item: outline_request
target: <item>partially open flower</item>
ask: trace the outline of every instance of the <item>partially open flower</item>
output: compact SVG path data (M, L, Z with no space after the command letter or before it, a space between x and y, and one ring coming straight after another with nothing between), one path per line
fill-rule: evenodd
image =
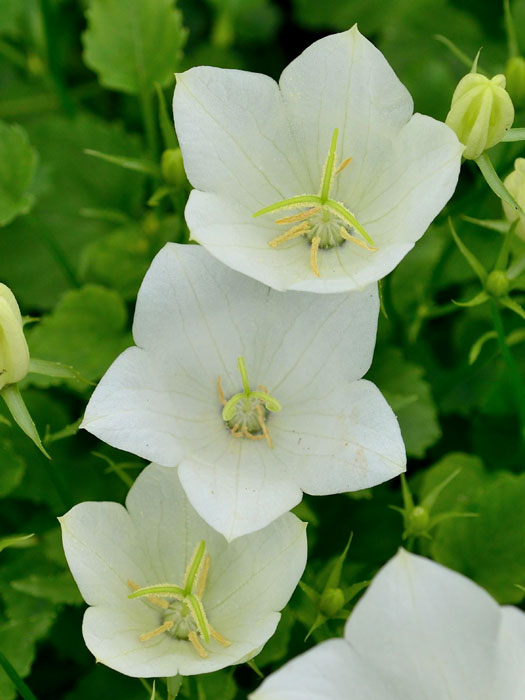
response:
M427 559L401 551L379 572L351 615L345 627L345 638L326 641L290 662L266 679L258 690L249 697L253 700L423 700L522 700L525 686L525 614L514 607L501 607L480 587L467 578Z
M23 330L23 323L18 304L11 290L5 285L0 282L0 389L7 385L21 381L27 375L29 368L29 353Z
M525 158L516 158L514 165L514 170L504 179L504 184L507 189L514 198L521 208L525 210ZM510 222L520 219L515 229L515 233L521 238L525 240L525 219L510 205L502 200L503 210L506 218Z
M414 245L451 196L457 183L462 149L454 133L442 123L414 112L412 99L383 56L355 27L348 31L318 40L285 69L278 84L265 75L199 66L178 75L174 99L174 118L188 178L194 187L186 209L186 219L193 238L224 263L276 289L321 292L338 292L362 288L388 274Z
M83 633L86 644L98 661L122 673L136 677L191 675L209 672L248 660L256 655L275 630L280 618L279 611L286 605L302 574L306 561L306 525L290 514L286 514L264 529L229 543L201 519L188 502L175 471L150 464L141 474L128 494L126 508L116 503L81 503L60 519L66 558L83 597L90 606L84 616Z
M476 159L486 150L500 142L503 137L512 125L514 118L514 109L511 98L505 89L506 80L504 74L499 74L490 79L478 73L469 73L462 78L458 84L453 95L451 107L446 119L446 124L455 131L460 141L465 147L463 155L466 159Z
M389 479L405 470L405 452L396 418L376 386L361 378L369 368L375 343L379 303L375 285L361 293L332 295L278 293L220 264L201 247L168 244L155 258L138 295L133 331L137 347L128 348L106 373L89 402L82 426L108 443L165 466L177 467L189 500L204 519L230 539L261 528L297 504L305 493L321 495L364 489Z

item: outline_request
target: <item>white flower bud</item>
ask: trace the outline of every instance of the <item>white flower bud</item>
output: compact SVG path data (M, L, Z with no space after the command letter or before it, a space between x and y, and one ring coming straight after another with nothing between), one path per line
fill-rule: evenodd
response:
M461 79L456 88L452 100L451 108L446 119L446 124L455 131L461 143L465 145L463 156L468 159L478 158L484 151L499 143L514 121L514 109L511 98L505 89L505 75L499 74L490 79L477 73L469 73Z
M523 210L525 207L525 158L516 158L514 165L514 170L505 178L504 183L506 188ZM516 227L515 232L520 238L525 240L525 221L513 207L503 201L502 202L504 213L508 221L512 222L519 217L520 220Z
M20 381L27 375L29 368L29 352L23 331L23 322L17 302L10 289L0 282L0 391L4 386Z

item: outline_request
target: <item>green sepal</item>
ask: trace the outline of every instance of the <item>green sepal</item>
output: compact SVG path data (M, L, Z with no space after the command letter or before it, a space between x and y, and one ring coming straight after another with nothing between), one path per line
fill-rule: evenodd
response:
M0 537L0 552L9 547L19 548L23 548L33 546L36 544L35 537L34 533L30 534L26 534L8 535Z
M160 177L160 169L159 165L150 160L134 158L103 153L92 149L84 149L84 153L126 169L156 177Z
M480 354L482 349L487 341L493 339L497 339L497 335L496 331L492 330L485 333L480 336L472 346L469 352L468 361L469 365L474 364Z
M35 425L23 399L17 384L8 384L0 392L0 394L5 402L14 420L24 433L29 437L47 459L52 459L45 449L43 445Z
M461 302L461 301L452 300L454 304L461 307L473 307L478 306L488 301L489 297L488 293L484 290L482 290L470 300Z
M485 284L488 274L488 273L480 262L476 257L464 244L459 237L456 231L451 218L449 217L448 221L450 230L453 237L460 251L482 283Z
M84 377L72 367L63 363L39 359L31 356L29 366L29 373L33 373L52 377L72 379L94 386L94 383Z
M159 114L159 124L164 144L164 149L173 149L178 147L178 142L172 119L170 118L164 94L161 85L157 82L155 82L155 88L158 100Z
M507 296L501 297L498 300L501 304L518 315L521 318L525 320L525 311L519 303L513 299Z
M525 128L510 128L507 132L500 141L507 142L525 141Z
M525 216L525 213L517 202L507 189L497 174L486 152L480 155L479 157L474 159L487 183L494 193L501 199L506 202L518 212L521 216Z
M486 229L495 231L501 233L505 233L508 231L509 225L508 221L501 219L480 219L472 217L466 215L462 215L460 218L465 221Z

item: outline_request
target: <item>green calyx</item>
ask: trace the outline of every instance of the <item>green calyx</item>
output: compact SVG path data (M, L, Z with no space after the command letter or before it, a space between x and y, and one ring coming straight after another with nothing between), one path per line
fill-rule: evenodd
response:
M259 389L255 390L251 390L248 375L244 359L241 355L238 359L238 366L242 381L243 391L236 394L229 399L225 404L222 411L222 418L227 424L231 423L239 412L245 414L247 423L250 422L251 413L255 422L256 418L255 413L256 406L262 404L267 412L279 412L282 408L280 403L272 396L268 393ZM251 433L257 429L254 422L252 431L249 425L246 426Z

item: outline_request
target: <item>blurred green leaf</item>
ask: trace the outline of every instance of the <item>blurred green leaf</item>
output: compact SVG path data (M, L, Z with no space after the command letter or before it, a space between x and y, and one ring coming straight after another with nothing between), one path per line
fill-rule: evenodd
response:
M90 0L87 12L88 28L83 37L85 63L98 74L101 84L108 88L136 95L142 92L153 92L155 82L165 86L173 77L186 39L186 31L183 27L181 13L176 9L172 0Z
M34 203L34 196L29 190L35 172L37 161L37 154L35 150L30 144L26 133L19 125L9 125L0 121L0 226L4 226L21 214L26 214L32 207Z
M127 312L120 296L114 291L92 285L87 285L81 289L66 293L55 309L53 313L42 318L41 322L28 333L28 338L31 354L47 359L52 359L74 367L85 379L98 380L118 354L131 343L131 337L126 330ZM49 386L64 379L31 375L31 383L40 386Z
M396 414L398 419L408 455L419 457L423 456L428 448L436 442L441 436L436 407L432 396L430 384L424 379L425 372L423 368L406 360L399 349L392 347L383 347L376 350L372 367L366 377L372 381L380 388Z
M11 586L18 591L39 598L43 598L57 604L70 604L79 605L84 601L81 596L71 574L67 571L57 574L52 577L33 574L25 578L16 580L11 582Z

